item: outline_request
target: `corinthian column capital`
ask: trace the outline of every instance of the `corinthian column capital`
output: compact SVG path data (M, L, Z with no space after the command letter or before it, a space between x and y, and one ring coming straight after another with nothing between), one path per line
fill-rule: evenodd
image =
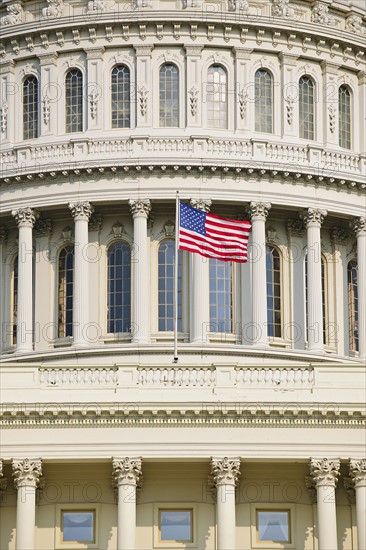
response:
M29 227L33 228L34 225L39 216L39 214L36 210L29 207L25 207L12 211L12 215L15 219L18 228L23 227Z
M90 202L86 201L85 202L81 202L69 203L69 208L74 219L74 221L81 220L88 221L94 210L94 208L91 204Z
M212 204L212 201L208 199L207 200L203 199L197 199L191 198L190 201L190 205L194 208L207 212L209 212Z
M236 458L230 459L227 456L222 459L211 458L211 476L212 484L216 486L223 485L231 485L236 486L240 475L240 458Z
M319 227L323 224L324 219L327 215L327 210L326 210L310 208L300 213L300 218L303 220L307 227L313 226L317 226Z
M16 488L27 486L36 488L38 486L42 472L42 459L29 459L27 458L23 460L13 460L12 465L13 474L14 478L14 484Z
M131 485L141 487L142 483L142 458L132 458L126 457L122 459L112 458L113 477L114 485L118 487L118 486L123 485Z
M350 459L349 463L349 467L350 477L355 488L362 487L366 487L366 458L362 458L364 459L356 460Z
M326 458L320 459L310 458L310 474L314 481L316 487L325 486L331 486L336 487L339 475L340 475L340 459L334 459L330 460Z
M350 224L351 227L356 234L356 236L365 235L366 235L366 217L360 217L351 221Z
M151 201L148 199L131 199L130 201L129 199L129 204L131 211L133 217L141 216L145 216L147 218L151 210Z
M255 219L259 219L263 221L266 221L269 211L271 207L271 203L257 202L251 202L248 208L247 209L248 215L250 216L251 220Z

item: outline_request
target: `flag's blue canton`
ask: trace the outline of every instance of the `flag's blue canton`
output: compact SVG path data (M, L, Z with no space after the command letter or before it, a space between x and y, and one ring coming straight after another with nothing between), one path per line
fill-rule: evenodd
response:
M185 229L193 231L202 235L206 235L205 225L206 217L206 213L202 211L193 208L181 202L180 205L180 226Z

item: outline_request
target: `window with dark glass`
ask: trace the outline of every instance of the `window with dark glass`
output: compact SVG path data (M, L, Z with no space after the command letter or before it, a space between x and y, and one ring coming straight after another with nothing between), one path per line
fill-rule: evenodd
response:
M271 245L266 245L266 273L267 295L267 312L268 334L269 337L282 337L282 322L281 299L281 257L277 248Z
M131 247L126 243L119 241L109 246L108 251L108 308L107 327L108 333L131 332Z
M14 258L12 277L12 344L16 346L17 340L17 321L18 299L18 256L16 256L15 260Z
M27 140L37 138L38 136L38 79L34 76L27 76L23 83L23 139Z
M314 101L314 84L311 78L307 76L302 76L299 81L299 134L302 139L315 140Z
M158 327L159 331L174 331L174 280L175 258L175 241L172 239L166 239L159 244L158 255ZM181 251L178 254L178 331L182 331L182 262Z
M111 108L112 128L130 128L130 69L125 65L119 65L112 70L111 79Z
M356 260L351 260L348 264L347 269L348 291L348 308L349 330L349 345L352 352L359 351L358 321L358 268Z
M65 111L66 133L81 132L83 131L83 79L81 71L77 69L72 69L66 74L65 83Z
M179 127L179 72L177 67L173 64L167 63L160 68L159 75L159 125L162 127Z
M207 122L209 127L214 128L227 128L227 73L225 69L218 65L213 65L208 68L207 85Z
M328 330L328 319L327 296L327 288L326 263L324 258L322 255L321 260L321 273L322 295L322 301L323 323L323 343L326 344L328 343L328 336L327 338ZM307 331L309 330L308 323L308 276L307 259L307 255L305 258L305 283L306 305L306 327Z
M210 332L233 333L233 298L232 294L233 284L233 268L231 262L224 262L210 257L209 262L209 283L210 305Z
M348 149L352 148L351 147L351 95L350 91L347 86L343 85L339 89L338 97L339 105L339 143L340 147Z
M61 338L72 336L73 310L73 291L74 269L74 245L68 245L62 249L59 255L58 266L58 337Z
M255 132L272 133L273 131L273 81L272 77L268 71L264 69L258 69L255 74Z

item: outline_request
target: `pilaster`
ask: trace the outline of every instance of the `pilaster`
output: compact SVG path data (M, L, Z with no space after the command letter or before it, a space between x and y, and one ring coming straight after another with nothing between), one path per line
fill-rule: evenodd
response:
M203 81L200 86L202 70L201 54L203 47L201 46L185 46L186 56L186 67L187 89L186 103L187 123L187 127L202 127L202 108L206 108L206 99L207 77L203 76Z
M153 45L147 44L143 46L139 45L134 46L135 50L136 66L136 72L139 76L138 86L136 90L137 94L137 109L136 113L137 127L152 127L152 122L153 96L152 89L153 85L151 72L151 62Z
M104 128L103 119L105 108L103 101L105 95L103 89L104 85L103 80L103 54L105 50L103 47L85 48L86 55L87 77L87 100L88 104L87 117L87 127L88 131L100 130Z
M357 280L358 302L358 330L359 356L360 360L365 361L366 359L366 217L360 217L355 219L354 219L351 225L356 235L357 241L357 262L358 276Z
M296 82L297 65L298 57L287 53L281 52L279 56L281 64L281 70L282 96L283 105L281 105L279 110L281 113L282 119L281 123L282 129L282 136L287 137L298 137L299 122L298 93L298 82Z
M321 64L323 79L323 90L326 95L323 102L323 111L322 124L324 140L324 146L327 147L333 148L339 144L338 107L338 91L339 65L326 61L322 61ZM317 140L321 142L321 136L317 136Z
M0 136L0 140L3 146L11 146L14 141L15 117L15 97L20 101L20 93L16 94L17 88L15 81L14 74L15 64L13 60L11 60L0 63Z
M58 102L63 100L60 94L60 90L56 83L57 81L57 62L58 54L55 52L38 55L40 66L40 82L41 84L39 93L40 97L40 111L39 115L40 119L40 135L45 136L57 135L58 131L58 119L57 112Z

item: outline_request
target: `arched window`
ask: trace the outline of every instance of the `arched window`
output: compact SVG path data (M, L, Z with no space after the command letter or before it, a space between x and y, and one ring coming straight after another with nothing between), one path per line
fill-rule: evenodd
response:
M119 65L112 70L111 79L111 118L112 128L130 128L130 69L125 65Z
M67 72L65 80L65 95L66 133L81 132L83 129L83 79L81 71L77 69L73 69Z
M260 132L269 133L273 133L273 81L272 77L268 71L264 69L258 69L255 74L255 131Z
M214 332L233 333L233 297L232 293L233 285L233 271L231 262L224 262L211 258L209 260L209 282L210 304L210 330Z
M314 84L311 78L307 76L302 76L299 81L299 132L300 138L311 140L315 140L314 108Z
M66 246L60 251L58 263L58 337L61 338L72 336L73 310L73 291L74 269L74 245L71 244Z
M17 340L17 320L18 298L18 256L16 256L13 263L12 278L12 322L11 320L12 326L12 344L16 346Z
M278 249L271 245L266 245L266 272L267 294L267 312L268 334L269 337L282 337L282 321L281 298L281 257Z
M158 327L159 331L170 331L174 330L174 280L175 258L175 241L172 239L166 239L159 244L158 255ZM178 331L182 331L182 266L181 251L178 255Z
M109 246L108 251L108 304L107 327L108 333L131 332L131 251L130 246L126 243L119 241Z
M207 122L209 127L214 128L227 128L227 73L225 69L218 65L213 65L208 68L207 83Z
M23 83L23 140L38 138L38 79L34 76L27 76Z
M338 98L339 104L339 143L340 147L348 149L352 148L351 147L351 94L347 86L343 85L339 88Z
M177 67L172 64L168 63L161 66L159 73L159 119L161 127L179 127L179 72Z
M348 290L349 333L349 340L350 350L354 352L359 351L358 324L358 277L357 260L351 260L348 264L347 268Z
M326 344L328 343L328 309L327 305L328 299L327 276L327 269L325 257L321 256L321 274L322 296L322 302L323 324L323 343ZM305 258L305 287L306 309L306 330L308 333L308 276L307 259L307 255Z

